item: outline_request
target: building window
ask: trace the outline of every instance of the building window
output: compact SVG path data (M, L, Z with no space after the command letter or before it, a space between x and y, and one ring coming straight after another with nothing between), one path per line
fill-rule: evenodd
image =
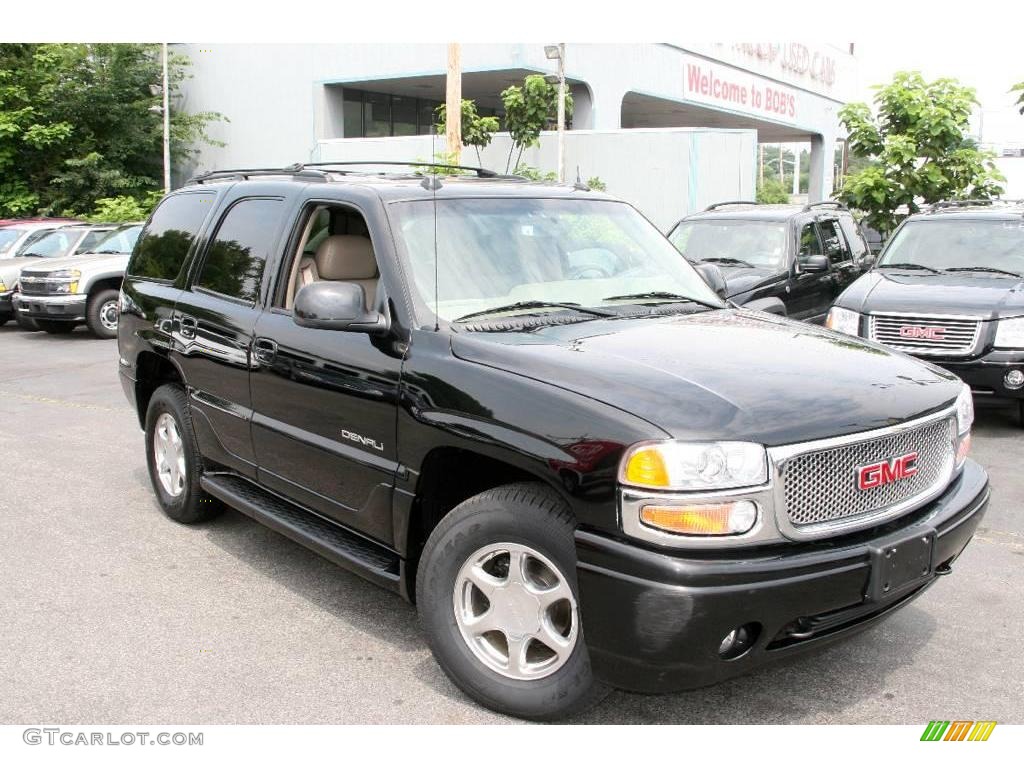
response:
M437 120L436 111L441 102L405 96L368 92L347 88L343 88L343 129L345 138L421 135L428 135L433 132ZM496 109L477 106L481 116L497 116L503 124L503 114Z

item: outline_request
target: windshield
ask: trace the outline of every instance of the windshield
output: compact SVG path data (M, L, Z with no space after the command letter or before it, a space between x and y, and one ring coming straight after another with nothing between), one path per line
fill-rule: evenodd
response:
M944 221L928 220L906 222L894 236L877 266L882 267L889 265L917 265L926 269L941 270L964 268L977 268L1024 273L1024 220L951 220Z
M60 257L68 254L79 238L82 230L55 230L24 246L20 251L18 256Z
M142 229L142 224L117 230L111 233L94 248L93 252L100 254L112 253L117 254L130 254L132 251Z
M17 240L21 237L25 230L5 228L0 230L0 254L6 253Z
M786 256L787 228L784 222L720 220L699 220L682 222L668 237L681 253L690 261L706 261L725 264L734 263L756 267L773 269L781 267Z
M438 199L436 230L438 316L453 321L468 315L521 302L545 302L597 307L669 301L664 294L675 294L719 307L724 304L657 230L628 204L610 201L522 198ZM400 247L411 273L418 306L433 317L435 278L435 229L433 200L394 203ZM529 307L531 312L565 311L564 307ZM658 293L658 297L630 298L636 294Z

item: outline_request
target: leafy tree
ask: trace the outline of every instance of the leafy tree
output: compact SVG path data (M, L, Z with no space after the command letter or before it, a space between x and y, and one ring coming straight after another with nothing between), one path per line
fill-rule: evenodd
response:
M162 187L162 116L150 109L160 103L161 97L152 93L150 87L161 82L160 46L153 44L0 44L0 216L92 211L96 199L128 196L143 202L148 192ZM189 113L171 108L171 159L178 163L196 152L198 142L211 142L206 129L210 122L224 118L216 113ZM170 96L174 104L181 84L188 75L189 59L173 51L169 58Z
M1019 110L1020 114L1024 116L1024 81L1021 81L1012 87L1011 91L1019 92L1016 104L1020 105Z
M475 148L478 164L482 165L480 151L491 143L494 133L499 130L499 121L497 117L479 115L474 101L469 99L463 99L461 103L461 122L462 144L466 146L471 146ZM436 128L438 134L443 135L447 134L446 107L445 103L434 109L439 121Z
M95 201L95 206L90 214L85 216L86 220L97 222L110 222L141 221L147 218L149 214L162 197L162 190L157 190L148 193L143 200L127 195L123 195L111 198L101 198Z
M899 72L891 83L880 87L875 98L876 116L865 103L851 103L840 109L839 116L849 133L849 149L853 157L871 160L871 164L846 176L839 198L849 206L865 211L868 224L884 233L892 232L898 222L897 209L904 205L909 213L918 212L920 203L930 203L944 199L971 198L988 199L1003 193L998 182L1004 180L992 161L992 153L982 152L968 136L969 118L976 102L974 90L946 77L927 84L918 72Z
M771 176L766 176L761 184L759 183L756 193L756 201L763 204L785 204L790 202L789 188L778 179Z
M505 169L507 174L510 167L519 166L524 149L538 145L540 133L557 119L558 99L558 86L548 83L543 75L527 75L522 86L514 85L502 91L501 96L505 111L505 126L511 137L512 141ZM573 100L570 92L566 88L565 97L565 113L567 121L571 116L573 109ZM513 155L516 155L516 162L512 163Z

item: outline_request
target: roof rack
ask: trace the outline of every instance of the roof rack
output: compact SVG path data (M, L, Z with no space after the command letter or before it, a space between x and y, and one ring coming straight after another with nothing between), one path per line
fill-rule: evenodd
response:
M761 205L757 201L749 200L733 200L731 201L724 201L710 205L704 209L704 212L712 211L725 206L744 205Z
M992 199L975 199L949 200L939 201L931 204L926 212L936 212L948 209L975 206L991 206L1000 204L1005 205L1019 205L1024 204L1024 199L990 198Z
M477 178L496 179L523 180L521 176L500 174L495 171L481 167L454 165L440 162L434 163L426 162L382 161L368 160L366 161L344 161L305 163L297 163L281 168L220 169L198 174L190 178L186 184L200 184L211 181L228 179L245 180L253 177L290 175L297 178L305 178L322 181L327 180L328 174L333 173L341 174L356 173L345 169L356 166L392 166L401 167L454 169L473 172Z
M849 210L846 205L836 200L825 200L806 204L803 209L804 212L810 211L819 207L832 207L841 210L847 211Z

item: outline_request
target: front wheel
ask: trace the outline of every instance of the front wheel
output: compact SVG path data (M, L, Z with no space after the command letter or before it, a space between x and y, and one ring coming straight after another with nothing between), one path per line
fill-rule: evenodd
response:
M65 321L43 320L35 320L38 329L50 334L61 335L66 335L72 333L75 328L75 323Z
M116 338L118 326L118 314L119 292L113 289L107 289L98 292L89 298L86 316L87 324L91 332L96 336L103 339L109 339Z
M580 623L575 570L574 520L562 500L548 488L538 483L520 483L486 491L460 504L441 521L424 546L417 574L417 597L419 614L434 656L447 675L474 700L496 711L532 720L560 719L585 710L601 699L608 689L594 679Z

